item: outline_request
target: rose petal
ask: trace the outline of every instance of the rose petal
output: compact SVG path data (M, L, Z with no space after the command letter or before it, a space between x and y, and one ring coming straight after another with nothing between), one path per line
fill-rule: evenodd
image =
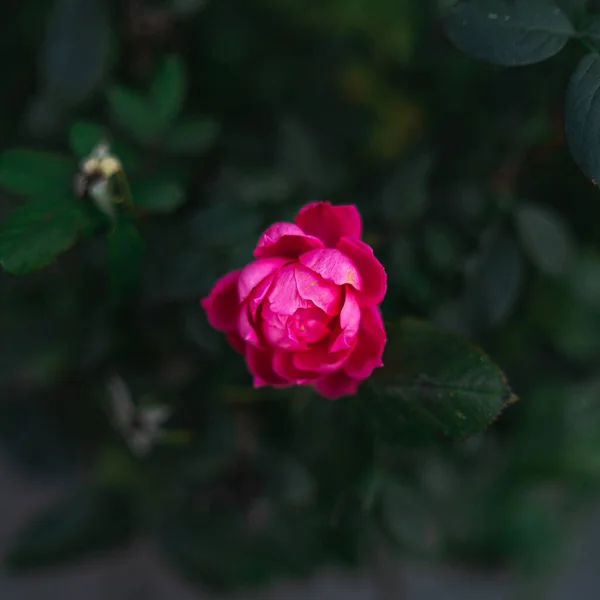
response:
M280 314L275 312L266 304L264 304L261 311L260 324L261 329L268 344L276 348L291 350L303 349L307 346L290 335L288 324L289 316Z
M260 346L260 341L256 331L250 320L248 312L248 306L244 305L241 309L239 315L238 328L241 339L246 342L254 346Z
M254 387L259 387L267 385L271 386L282 387L290 385L289 382L277 375L273 369L273 354L271 350L262 350L249 345L246 352L246 359L248 367L253 376L254 382Z
M345 301L340 314L340 326L342 330L333 342L330 348L330 352L334 352L348 349L353 347L356 341L361 321L361 310L358 304L355 293L351 290L347 288Z
M372 248L367 244L360 240L347 237L343 237L338 243L337 248L352 260L361 276L362 282L362 288L360 294L358 294L358 300L361 306L374 306L378 305L383 301L387 288L387 276L383 267L374 255Z
M317 373L324 374L330 373L339 369L347 359L351 351L350 349L331 353L329 349L330 342L327 340L322 343L316 344L308 350L295 352L292 359L295 367L300 370L307 371L313 371Z
M351 260L344 254L340 250L327 248L328 249L318 249L312 250L304 254L299 257L299 262L321 276L325 281L330 281L338 285L349 284L358 290L362 290L362 280L357 268Z
M273 369L280 377L297 385L305 384L321 377L321 374L302 370L296 368L293 362L293 354L290 352L282 351L278 351L274 353L273 364Z
M258 310L269 291L275 277L275 273L268 276L257 285L251 293L248 299L248 307L250 312L251 318L256 319Z
M324 242L327 247L335 247L339 239L343 236L360 238L362 234L362 220L355 205L332 205L328 202L314 202L303 207L295 218L295 222L306 234L317 237Z
M279 257L260 258L242 269L239 276L238 286L239 298L240 302L245 301L250 295L253 289L261 283L265 278L279 270L283 266L290 262L290 259Z
M216 282L211 291L208 297L201 299L201 305L205 310L209 322L215 329L226 332L236 330L238 317L240 308L240 303L238 297L237 286L241 271L237 270L227 274Z
M271 310L276 313L283 315L292 315L300 308L308 308L312 306L310 302L302 298L299 294L295 276L295 265L292 264L285 267L280 270L275 277L267 297Z
M352 353L342 368L346 374L356 379L366 379L371 375L374 369L383 365L382 357L386 342L386 334L379 309L372 307L362 308L362 315L361 324L356 345Z
M237 331L231 331L233 332L228 332L226 338L229 343L235 350L241 354L245 354L246 344L242 339Z
M319 308L329 315L334 316L338 314L340 310L342 294L340 287L332 283L326 281L319 275L308 268L301 265L296 265L295 276L298 293L304 299L312 302Z
M337 371L316 382L315 387L318 392L324 397L332 400L347 395L352 395L356 394L358 387L361 382L348 376L344 373L340 371Z
M291 223L280 222L272 225L263 233L254 251L254 257L285 257L296 258L302 253L315 248L323 248L324 244L317 238L304 233L301 228L296 225Z

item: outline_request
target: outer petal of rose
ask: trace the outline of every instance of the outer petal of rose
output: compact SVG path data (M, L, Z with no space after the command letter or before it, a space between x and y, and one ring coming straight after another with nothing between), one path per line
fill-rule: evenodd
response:
M245 342L244 342L237 331L233 331L226 334L226 338L229 343L235 350L241 354L245 354L245 350L246 346Z
M250 312L251 318L256 319L258 310L269 291L272 283L275 277L275 272L261 281L254 289L251 293L248 299L248 307Z
M237 323L240 307L240 303L238 299L237 286L241 271L238 270L227 274L216 282L211 291L208 297L201 299L201 305L205 310L209 322L215 329L226 332L237 329Z
M254 382L254 387L259 387L267 385L280 387L289 385L289 382L277 375L273 369L272 365L273 361L273 354L271 350L263 350L248 345L246 353L246 359L248 367L253 376Z
M348 375L357 379L365 379L369 377L374 369L383 365L382 358L383 352L386 342L386 334L379 309L372 307L362 308L362 320L357 342L353 352L343 366L343 371Z
M348 284L358 290L362 290L362 281L361 276L356 266L341 250L327 248L325 249L316 249L303 254L299 258L299 262L321 276L322 278L339 286Z
M311 303L301 297L298 291L295 275L295 265L290 264L280 270L276 275L267 297L270 307L272 311L281 315L292 315L300 308L311 308Z
M295 222L306 234L317 237L324 242L327 247L335 247L339 239L343 236L360 238L362 234L362 220L355 205L339 205L333 206L328 202L314 202L303 207L295 218Z
M351 350L340 351L332 353L328 347L328 341L317 344L308 350L295 352L292 359L295 367L300 370L307 371L311 371L322 374L330 373L340 369L349 356Z
M280 257L259 258L242 269L239 275L238 288L240 302L245 301L250 295L253 289L267 277L273 274L290 261L289 259Z
M260 341L256 331L249 318L248 309L247 305L243 305L239 314L238 329L241 339L245 342L254 346L260 346Z
M329 399L336 399L342 396L349 395L354 395L357 391L360 381L352 378L340 371L338 371L328 375L322 379L315 383L315 387L321 395Z
M279 376L295 384L300 385L313 381L323 376L320 374L308 371L304 371L296 368L292 361L293 354L290 352L282 351L278 351L274 353L273 364L273 369Z
M357 268L362 278L362 289L360 294L358 294L358 299L361 306L377 306L382 302L387 290L387 276L383 267L374 255L372 248L367 244L360 240L354 238L344 237L338 243L337 248L350 258Z
M299 295L304 299L312 302L329 316L334 316L339 314L342 296L342 289L338 286L330 282L326 281L319 275L310 269L297 263L295 271L295 278Z
M340 313L339 323L342 330L332 343L330 348L330 352L335 352L350 349L355 345L361 321L361 310L357 301L356 295L349 287L346 292L346 296L344 304Z
M284 222L280 222L272 225L263 233L254 251L254 257L285 257L296 258L302 253L315 248L323 248L324 244L318 238L305 234L301 228L294 224Z

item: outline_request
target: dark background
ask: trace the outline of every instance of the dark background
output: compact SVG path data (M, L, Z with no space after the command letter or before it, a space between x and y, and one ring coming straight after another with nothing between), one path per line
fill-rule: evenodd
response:
M57 569L100 552L107 556L138 539L151 540L159 561L193 584L219 592L259 587L286 578L303 580L325 567L373 571L379 583L388 576L388 554L401 565L422 561L488 577L516 577L528 589L544 589L597 500L600 481L600 205L595 187L577 170L564 143L563 97L571 70L585 49L572 41L562 53L540 65L511 69L496 68L466 58L445 40L439 20L443 2L368 0L176 0L168 1L21 0L0 5L0 142L3 149L24 146L70 153L69 133L84 120L105 127L132 180L145 184L146 199L137 223L145 244L141 282L134 296L116 306L109 299L105 240L102 233L83 239L45 270L27 276L0 275L0 442L10 476L0 493L8 507L20 484L50 512L24 530L31 515L5 513L11 535L2 540L7 573ZM491 428L462 444L394 450L383 473L367 469L362 438L345 436L340 403L312 402L308 391L253 392L242 361L207 324L198 302L220 275L247 262L260 232L272 221L290 219L304 203L318 199L357 204L364 218L366 238L388 271L389 289L383 308L387 322L412 314L462 334L481 345L503 369L520 399ZM173 152L163 139L142 139L154 115L127 109L116 90L148 94L164 61L175 56L184 69L186 90L180 118L198 118L205 126L184 152ZM169 405L168 435L148 458L130 452L132 431L116 431L105 381L115 372L126 382L137 405ZM0 193L0 220L23 201L16 194ZM2 598L21 599L19 584L12 582Z

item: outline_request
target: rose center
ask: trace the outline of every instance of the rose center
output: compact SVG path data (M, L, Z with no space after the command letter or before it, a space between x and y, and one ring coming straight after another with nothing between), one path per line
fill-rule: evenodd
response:
M329 334L329 325L332 319L319 309L315 308L300 308L288 319L287 326L288 332L291 338L301 343L310 344L319 341Z

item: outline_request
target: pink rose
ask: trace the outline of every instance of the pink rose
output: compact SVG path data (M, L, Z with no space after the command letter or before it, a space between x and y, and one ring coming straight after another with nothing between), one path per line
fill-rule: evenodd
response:
M255 260L244 268L230 273L221 278L201 303L212 326L226 333L230 344L245 356L255 387L265 386L313 385L324 397L333 398L355 393L361 381L369 377L374 369L381 366L386 335L379 308L387 288L386 273L369 245L361 241L362 220L354 205L333 206L327 202L314 202L302 208L292 223L275 223L262 234L254 252Z

